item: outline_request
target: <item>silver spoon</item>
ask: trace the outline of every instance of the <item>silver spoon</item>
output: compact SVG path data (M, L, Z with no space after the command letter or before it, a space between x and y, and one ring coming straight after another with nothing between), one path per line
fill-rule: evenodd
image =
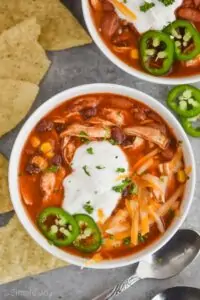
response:
M155 296L152 300L190 300L199 300L200 298L200 289L196 288L189 287L185 287L179 286L181 287L174 287L166 290Z
M192 230L187 229L178 231L170 241L163 247L155 253L139 263L137 268L134 274L117 285L113 288L105 291L101 294L92 299L95 300L111 300L116 296L120 294L129 288L141 279L153 278L156 279L166 279L174 276L178 274L182 271L190 264L199 253L200 249L200 235L196 232Z

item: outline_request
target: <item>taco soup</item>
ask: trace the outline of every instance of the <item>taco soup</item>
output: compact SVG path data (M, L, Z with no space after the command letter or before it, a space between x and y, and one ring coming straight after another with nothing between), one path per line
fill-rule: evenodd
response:
M190 170L185 166L181 143L177 138L167 123L152 109L139 101L123 96L112 94L97 93L78 97L65 102L46 115L35 127L30 134L22 151L19 170L19 183L22 201L31 220L42 234L47 238L49 242L65 251L81 257L92 258L96 261L123 257L138 252L151 244L165 233L175 217L178 217L185 186Z
M154 76L181 77L185 77L199 74L200 66L200 0L155 0L151 1L137 0L88 0L91 8L91 16L97 31L105 44L113 54L129 66Z

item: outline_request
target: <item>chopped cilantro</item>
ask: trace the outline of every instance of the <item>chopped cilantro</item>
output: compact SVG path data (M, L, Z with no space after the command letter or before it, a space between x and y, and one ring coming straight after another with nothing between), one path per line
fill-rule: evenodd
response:
M116 172L120 173L124 173L125 172L125 168L118 168L117 167Z
M87 201L84 205L83 207L85 211L89 214L92 214L94 210L94 209L91 205L90 201Z
M143 5L140 6L140 11L145 12L146 12L151 9L151 8L155 6L156 5L152 2L147 2L145 1Z
M123 244L128 246L128 244L129 246L131 242L131 238L130 237L126 237L125 239L124 237Z
M176 1L174 0L159 0L162 4L163 2L163 5L167 7L167 6L171 5Z
M115 186L112 187L112 190L116 191L114 192L122 193L125 188L131 183L131 179L127 178L123 180L122 181L119 185Z
M87 149L88 154L92 154L90 155L94 154L93 148L91 147Z
M118 144L117 141L116 141L113 139L109 139L109 142L113 145L117 145Z
M86 132L82 131L80 131L79 136L82 137L88 137L88 134Z
M88 138L87 139L88 135L86 132L82 131L80 131L79 136L81 140L81 142L86 143L86 144L90 142Z
M128 194L131 195L137 194L138 190L137 185L136 185L132 182L130 178L127 178L123 180L122 181L119 185L112 187L112 191L113 189L115 192L122 193L127 187L128 191Z
M46 169L47 172L51 172L56 173L58 171L59 167L60 166L53 165Z
M134 195L138 193L138 188L136 184L132 183L131 184L129 190L129 194Z
M140 232L138 235L138 239L140 243L145 243L148 238L148 237L147 233L146 235L142 235Z
M105 140L109 138L110 136L110 129L111 128L107 127L105 129L105 134L104 138Z
M91 175L88 170L88 166L84 165L86 166L83 166L82 168L86 174L86 175L91 176Z
M102 170L100 169L105 169L105 166L101 165L97 165L99 166L96 166L96 169Z

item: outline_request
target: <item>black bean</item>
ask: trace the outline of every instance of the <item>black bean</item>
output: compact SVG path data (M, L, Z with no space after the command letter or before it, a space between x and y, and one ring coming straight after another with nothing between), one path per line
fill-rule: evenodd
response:
M31 175L40 173L41 169L36 165L31 163L28 163L25 169L27 173L29 173Z
M86 108L80 111L80 113L83 117L84 119L88 119L95 116L97 113L97 108L95 107L91 107L93 108Z
M121 144L125 141L126 137L123 131L121 131L123 130L117 127L113 127L111 130L111 137L117 144Z
M146 113L142 110L137 111L139 112L133 112L133 118L138 121L143 121L147 118Z
M52 159L52 164L57 166L61 166L62 164L62 156L58 154L56 154Z
M60 133L66 129L66 124L64 123L55 123L55 126L54 124L56 132L59 133Z
M44 120L40 121L36 127L36 130L40 132L47 132L52 130L54 125L52 121L48 120Z
M128 146L133 144L133 141L127 138L123 141L122 146Z
M172 160L172 159L174 155L174 150L172 148L168 147L168 148L162 151L161 154L164 159L168 161Z

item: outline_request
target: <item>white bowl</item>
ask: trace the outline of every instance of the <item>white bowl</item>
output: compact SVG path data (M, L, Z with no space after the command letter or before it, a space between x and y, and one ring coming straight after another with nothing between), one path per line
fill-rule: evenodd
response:
M111 84L91 84L89 85L84 85L67 90L64 91L54 96L38 108L25 123L18 135L14 144L11 155L9 167L9 188L12 201L15 210L20 221L31 237L43 248L55 256L63 260L76 265L84 267L85 265L85 259L73 255L63 251L55 246L49 244L42 234L38 231L30 219L22 202L19 189L18 169L22 150L27 139L30 133L40 119L59 105L64 102L75 97L86 94L101 93L113 93L130 97L144 103L160 114L173 129L175 134L179 140L183 141L183 148L186 165L192 165L192 173L187 183L181 207L181 215L177 218L166 232L162 236L162 237L143 250L135 254L125 257L108 261L103 261L97 264L92 264L88 267L102 269L120 267L140 261L146 256L153 253L163 246L176 232L183 222L191 205L195 186L195 164L192 149L187 136L180 125L171 112L166 109L163 105L151 97L139 91L123 86Z
M128 65L120 59L108 48L99 34L93 21L91 14L89 0L82 0L82 6L85 22L92 37L94 41L107 58L120 68L131 75L147 81L160 84L173 85L194 83L200 81L200 75L196 75L176 78L162 77L154 76L149 74L144 71L144 72L138 70Z

